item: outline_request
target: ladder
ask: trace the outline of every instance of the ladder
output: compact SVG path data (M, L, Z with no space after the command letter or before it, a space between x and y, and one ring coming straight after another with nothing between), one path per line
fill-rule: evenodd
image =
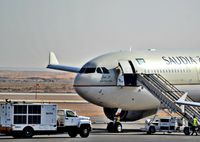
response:
M151 94L155 96L156 98L160 100L161 104L171 112L173 112L177 113L181 116L187 119L187 121L191 124L192 124L193 116L194 115L196 116L198 121L200 122L200 113L199 115L200 110L198 107L190 106L184 106L184 112L181 108L181 106L175 103L185 92L183 92L179 90L162 76L159 74L137 74L137 81L144 87L151 92ZM192 101L192 99L187 96L186 101Z

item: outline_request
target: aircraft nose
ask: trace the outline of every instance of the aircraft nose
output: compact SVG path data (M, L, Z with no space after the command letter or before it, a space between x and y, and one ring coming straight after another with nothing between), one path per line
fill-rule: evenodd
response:
M78 94L80 96L86 100L89 101L91 100L90 95L88 95L90 90L88 87L88 84L86 83L90 82L90 79L88 77L78 74L75 79L74 82L74 88L75 90Z
M80 74L79 74L75 77L74 84L74 88L77 93L81 96L83 97L83 93L84 95L86 93L84 89L83 88L87 87L87 83L90 82L88 78L89 77L86 77Z
M77 74L76 78L75 76L74 85L75 87L79 87L80 85L80 87L84 85L87 81L87 78L80 74Z

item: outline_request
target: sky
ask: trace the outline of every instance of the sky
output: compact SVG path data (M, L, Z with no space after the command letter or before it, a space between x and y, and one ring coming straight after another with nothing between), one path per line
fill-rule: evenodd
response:
M48 63L48 55L50 51L55 52L60 63L69 66L81 66L87 61L97 56L110 52L122 50L128 50L132 46L132 52L141 48L144 49L154 48L158 49L162 48L166 48L170 50L177 48L181 50L185 48L200 48L200 0L0 0L0 67L29 68L45 68Z

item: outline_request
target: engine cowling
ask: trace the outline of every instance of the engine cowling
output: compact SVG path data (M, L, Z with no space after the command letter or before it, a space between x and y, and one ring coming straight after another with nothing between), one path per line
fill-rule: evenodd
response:
M137 111L133 110L135 111L129 110L122 110L120 114L120 120L123 121L135 121L154 114L157 112L157 109L152 109L150 110L141 110ZM115 114L117 112L117 108L104 108L104 113L108 119L113 120L114 120Z

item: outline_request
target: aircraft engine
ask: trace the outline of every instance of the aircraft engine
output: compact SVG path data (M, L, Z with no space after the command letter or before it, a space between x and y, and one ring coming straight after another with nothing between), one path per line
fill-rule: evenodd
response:
M129 110L122 110L120 117L121 117L121 121L135 121L148 116L155 114L157 112L157 108L149 110L139 110L137 111L133 110L135 111ZM117 111L117 109L115 108L104 108L104 113L108 119L113 120L114 120L115 114Z

